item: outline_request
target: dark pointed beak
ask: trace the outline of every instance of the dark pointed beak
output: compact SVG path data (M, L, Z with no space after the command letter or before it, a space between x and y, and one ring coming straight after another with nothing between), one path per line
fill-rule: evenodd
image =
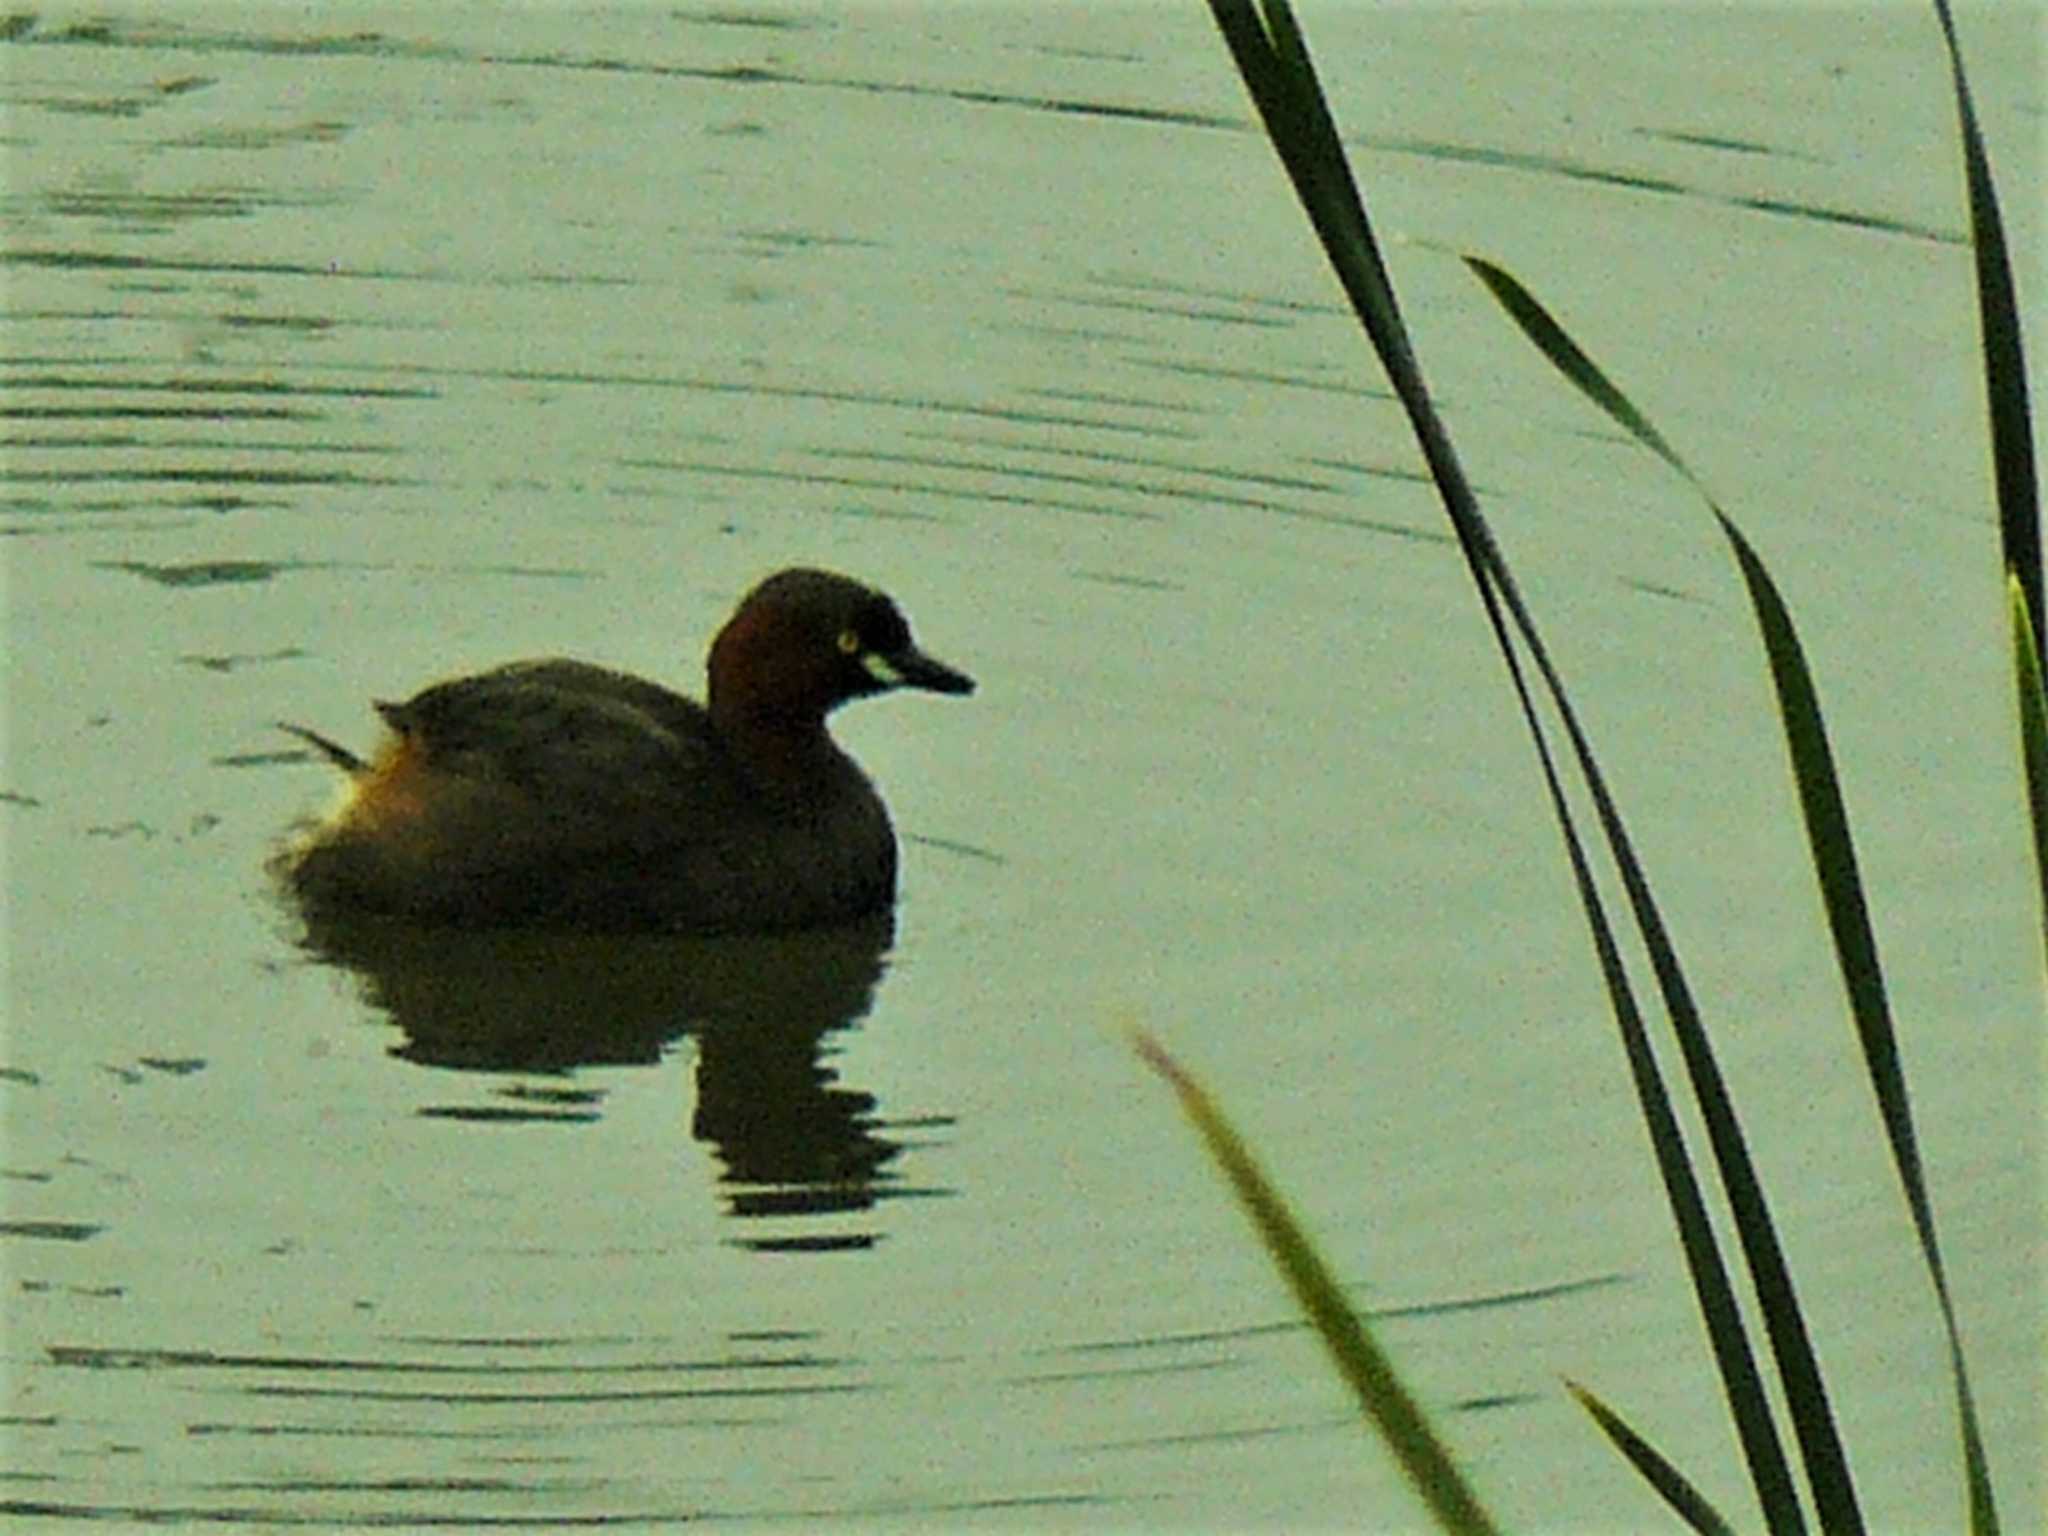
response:
M884 655L876 651L865 657L869 672L886 687L907 687L951 695L970 695L976 686L972 678L927 655L912 645Z

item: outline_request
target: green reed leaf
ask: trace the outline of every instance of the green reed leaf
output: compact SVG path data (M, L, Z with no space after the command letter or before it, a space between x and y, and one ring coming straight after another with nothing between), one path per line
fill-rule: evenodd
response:
M2037 637L2032 630L2024 586L2015 573L2008 576L2008 586L2023 764L2033 830L2036 867L2041 881L2044 958L2048 958L2048 704L2043 697L2043 675Z
M1466 560L1532 740L1574 879L1733 1418L1767 1524L1777 1534L1804 1530L1797 1498L1718 1245L1564 790L1517 644L1525 648L1559 717L1626 891L1664 1000L1704 1100L1724 1107L1709 1116L1710 1133L1720 1146L1741 1142L1674 948L1585 732L1481 511L1421 374L1305 44L1285 0L1265 0L1262 13L1245 0L1211 0L1212 12L1308 217L1411 423ZM1762 1200L1753 1180L1741 1185L1752 1204Z
M1990 1484L1957 1325L1922 1169L1893 1023L1846 812L1817 696L1790 613L1759 554L1686 463L1517 280L1490 262L1465 258L1547 359L1619 424L1679 472L1699 492L1731 547L1747 586L1770 668L1810 850L1854 1022L1904 1194L1934 1287L1946 1332L1968 1483L1973 1531L1996 1531ZM1853 1492L1803 1325L1785 1275L1783 1288L1758 1275L1760 1300L1779 1360L1825 1529L1855 1512L1832 1502ZM1750 1242L1738 1203L1737 1226Z
M2048 945L2048 746L2043 742L2041 676L2048 667L2048 612L2044 612L2042 547L2035 459L2021 329L2012 272L1995 183L1969 89L1967 75L1948 0L1932 0L1950 65L1964 158L1988 413L2004 567L2012 586L2019 723L2044 927L2044 945ZM1971 1402L1957 1329L1928 1218L1921 1235L1942 1301L1958 1394L1971 1529L1978 1536L1994 1536L1999 1528L1987 1458Z
M1703 1536L1734 1536L1733 1528L1675 1466L1589 1389L1568 1380L1565 1384L1570 1394L1582 1405L1621 1452L1688 1526Z
M2021 331L2013 278L1994 179L1978 123L1948 0L1933 0L1949 61L1963 151L1980 322L1980 334L2004 567L2022 584L2038 667L2044 667L2042 644L2048 640L2048 618L2044 618L2042 552L2036 469Z
M1438 1526L1449 1533L1491 1533L1496 1529L1430 1423L1359 1316L1350 1307L1332 1274L1279 1192L1259 1166L1249 1148L1202 1086L1149 1034L1133 1032L1133 1043L1142 1059L1172 1086L1183 1108L1253 1222L1259 1236L1339 1370Z

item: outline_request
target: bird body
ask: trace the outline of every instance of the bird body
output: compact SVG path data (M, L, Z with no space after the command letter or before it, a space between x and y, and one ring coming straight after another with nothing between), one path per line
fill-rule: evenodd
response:
M376 702L388 736L368 760L306 727L286 726L348 774L348 790L336 811L289 844L278 863L287 885L308 905L381 911L451 923L761 932L850 919L887 907L896 892L896 843L886 808L865 774L829 737L824 716L845 700L902 686L966 694L972 680L919 652L894 604L880 593L827 571L791 570L770 578L749 595L712 645L708 706L644 678L564 657L522 661L434 684L402 702Z

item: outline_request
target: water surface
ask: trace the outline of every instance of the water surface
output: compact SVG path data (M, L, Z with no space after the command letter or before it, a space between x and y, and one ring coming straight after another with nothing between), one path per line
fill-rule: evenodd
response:
M1414 1516L1121 1026L1142 1021L1208 1074L1286 1182L1504 1520L1526 1529L1639 1528L1662 1514L1559 1390L1564 1373L1606 1392L1740 1520L1747 1496L1529 749L1420 465L1198 5L1118 7L55 9L10 26L5 67L7 536L5 1232L8 1511L62 1525L785 1524L831 1518L885 1528L1357 1529ZM1886 8L1308 11L1434 387L1613 772L1751 1121L1874 1522L1947 1526L1961 1509L1939 1337L1834 982L1739 582L1699 506L1544 374L1452 255L1481 249L1534 285L1679 441L1774 561L1819 671L1877 906L1932 1183L2009 1525L2042 1520L2040 972L2008 709L1951 100L1931 17ZM905 834L904 900L886 928L710 946L302 932L260 873L280 830L332 791L278 718L368 745L368 704L464 666L561 651L693 684L707 637L754 578L801 560L892 589L930 647L982 681L972 701L888 700L839 717ZM2040 15L2017 5L1961 18L2019 253L2039 252Z

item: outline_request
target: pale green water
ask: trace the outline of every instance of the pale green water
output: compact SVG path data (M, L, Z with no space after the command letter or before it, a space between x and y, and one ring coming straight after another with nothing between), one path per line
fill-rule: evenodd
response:
M6 1506L19 1515L301 1524L854 1519L891 1528L1357 1528L1413 1518L1171 1108L1115 1034L1138 1017L1210 1075L1372 1306L1502 1518L1524 1529L1640 1528L1661 1514L1557 1388L1565 1372L1608 1393L1739 1517L1749 1508L1596 978L1499 665L1408 445L1200 6L713 11L221 10L44 15L0 52L6 90L7 734ZM2009 1526L2042 1518L2040 976L2007 707L1951 102L1931 18L1885 11L1308 11L1428 368L1622 793L1753 1126L1875 1523L1950 1526L1960 1503L1938 1336L1836 992L1737 578L1698 507L1556 385L1446 252L1481 248L1542 292L1673 434L1775 561L1820 675L1878 908L1936 1198ZM587 955L531 984L517 949L427 947L369 982L304 957L257 869L278 830L330 791L268 726L284 716L366 743L367 703L464 665L561 650L695 683L705 638L754 576L799 559L887 584L933 648L982 681L972 701L863 704L840 719L908 838L894 945ZM1962 17L2026 283L2040 276L2038 11ZM576 1006L619 1025L578 1053L535 1047Z

